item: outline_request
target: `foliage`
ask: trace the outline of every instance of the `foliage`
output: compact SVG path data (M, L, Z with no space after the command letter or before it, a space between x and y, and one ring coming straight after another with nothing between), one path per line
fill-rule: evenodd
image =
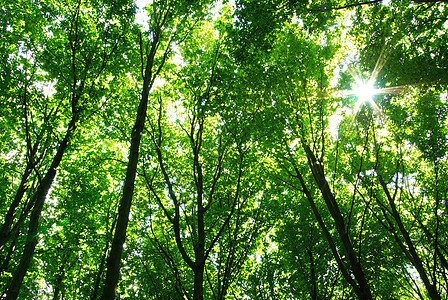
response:
M103 299L148 299L445 299L448 292L448 213L447 194L448 104L447 7L445 1L281 1L149 1L143 9L148 18L142 22L133 1L85 0L5 1L0 7L0 167L0 294L11 299ZM378 93L369 100L360 98L352 89L371 78Z

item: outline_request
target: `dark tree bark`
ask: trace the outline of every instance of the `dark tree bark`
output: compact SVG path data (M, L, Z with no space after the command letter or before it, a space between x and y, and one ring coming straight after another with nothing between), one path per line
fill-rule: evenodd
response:
M84 57L84 61L80 61L80 48L84 46L79 35L81 28L79 28L79 22L82 0L78 0L76 7L70 19L70 24L67 37L70 51L70 63L65 66L70 72L71 95L70 99L71 117L66 129L64 138L58 144L57 149L50 166L37 188L28 206L31 210L30 220L27 235L27 239L18 267L14 273L6 295L6 299L16 299L25 276L28 269L38 241L38 235L39 223L43 208L49 191L55 178L57 170L69 145L69 142L75 131L82 112L86 111L84 107L92 94L81 100L83 96L86 80L94 78L93 82L90 84L88 94L92 92L95 85L95 81L101 74L109 63L110 58L116 50L118 43L118 39L114 45L110 53L102 57L101 65L96 71L90 68L93 57ZM34 148L39 146L36 143L31 150L29 133L27 135L27 143L28 155L33 154ZM23 222L27 215L22 213L21 219L17 222ZM14 210L12 210L10 215L14 216ZM31 155L29 159L32 164L33 162ZM87 118L95 113L95 111L90 114ZM25 119L27 127L27 117ZM82 67L78 68L79 63Z
M161 116L162 110L160 106L159 113L158 127L151 125L152 131L152 138L156 151L160 169L168 189L169 196L173 202L174 208L174 217L167 209L154 189L152 181L154 177L150 180L145 174L147 184L167 218L173 226L177 248L186 264L190 267L194 274L194 281L193 300L202 300L204 297L204 277L205 263L211 251L216 243L223 233L224 229L228 227L230 220L234 214L236 206L240 197L240 193L242 173L243 154L239 151L240 159L235 191L233 197L229 197L229 212L223 219L222 223L218 231L213 237L209 245L206 245L206 231L205 221L206 213L214 201L214 194L217 183L221 175L222 163L224 156L224 149L218 156L215 171L206 201L204 203L204 186L202 166L200 162L200 154L201 150L204 119L193 116L191 120L190 129L187 133L193 153L193 174L197 195L195 201L197 219L194 228L193 236L197 237L193 240L194 255L194 259L191 258L184 247L184 243L181 237L180 216L180 201L176 194L170 177L165 166L162 151L162 137Z
M107 262L107 272L103 295L103 299L114 299L119 278L120 265L121 261L121 257L125 240L135 183L140 144L146 117L150 80L152 76L151 69L154 57L148 56L148 60L145 75L141 100L138 108L136 121L132 131L130 151L122 197L120 202L118 218L110 253Z
M409 257L412 264L416 269L420 276L424 284L430 298L434 300L440 300L441 297L437 290L436 285L431 282L426 271L422 260L418 254L413 242L410 236L403 223L396 207L394 197L390 194L389 189L383 179L381 175L378 175L378 179L383 190L386 195L391 209L391 213L397 225L407 247L408 258Z
M59 295L61 291L63 281L65 272L69 270L71 266L66 270L65 269L66 264L70 257L70 252L66 252L63 256L63 260L60 266L56 275L56 283L54 284L53 293L53 300L55 300L59 299Z
M204 299L203 294L203 283L204 271L205 261L201 264L196 266L194 270L194 287L193 300L202 300Z
M21 182L18 188L15 196L8 210L6 215L2 226L0 230L0 251L5 244L10 238L14 234L14 230L10 230L13 224L17 209L26 191L26 186L28 182L28 179L34 167L34 165L30 162L28 162L24 172L22 176Z
M106 260L107 256L107 252L109 248L109 242L107 242L104 250L96 277L94 286L92 294L90 298L91 300L95 300L97 299L100 287L100 284L101 278L103 274Z
M38 242L38 235L39 221L42 213L42 209L46 200L47 195L56 175L56 171L61 162L68 145L70 139L76 127L78 116L76 115L72 117L64 138L60 143L56 154L54 157L50 167L47 171L35 194L34 199L35 204L31 213L29 227L27 235L27 239L21 258L19 265L14 274L6 295L6 299L17 299L21 285L28 269L36 246Z
M0 277L4 271L7 270L9 264L12 258L12 255L16 246L17 236L18 238L19 232L20 231L17 231L9 246L7 253L3 261L0 266Z
M307 250L310 262L310 279L312 287L311 292L310 290L310 295L313 300L317 300L318 298L317 281L315 269L315 261L312 246L309 246Z
M168 45L162 60L156 71L153 71L154 60L161 41L162 29L167 19L168 11L160 15L154 13L156 26L153 40L151 44L150 52L146 54L146 64L143 76L143 85L140 102L138 107L136 119L131 135L131 141L127 169L123 188L123 192L120 203L117 222L111 248L107 262L107 270L102 299L114 299L119 279L121 258L123 250L123 245L125 241L130 212L134 190L139 154L139 150L146 119L149 93L155 78L161 70L164 64L170 49L170 42ZM143 47L141 44L142 61L143 63Z
M218 251L219 255L217 275L217 283L218 287L214 289L209 276L206 270L207 279L210 288L213 294L214 299L225 300L227 295L229 286L237 277L240 272L247 257L249 255L250 249L255 238L255 234L258 232L259 226L261 208L259 207L252 223L252 226L250 230L249 239L243 242L239 241L238 232L242 225L240 221L242 213L240 209L236 209L236 215L234 218L234 227L232 230L228 225L228 233L226 238L228 244L225 248L220 245L220 249Z
M103 275L105 268L106 261L109 248L110 248L110 243L108 239L104 248L103 252L96 277L94 286L93 287L93 291L90 297L90 300L96 300L98 296L100 290L100 286L101 278ZM110 235L112 235L113 234L117 218L115 216L111 226L110 229ZM110 207L109 206L109 211L107 217L107 221L109 218L110 211ZM107 224L106 227L108 227Z
M18 228L25 219L33 206L33 202L26 204L18 221L14 225L14 218L15 220L17 210L25 194L31 173L42 159L44 155L45 151L40 155L37 154L42 141L43 131L38 135L34 143L32 144L29 123L29 111L27 99L28 95L27 90L29 83L25 84L23 100L23 106L25 125L26 147L27 152L26 155L26 166L16 193L14 198L7 212L2 226L0 230L0 251L13 235L18 232ZM53 112L53 111L45 115L43 122L45 124L50 118Z
M331 252L335 258L339 268L344 278L350 285L358 296L361 294L361 293L357 284L350 274L349 271L344 264L340 255L337 249L336 244L332 236L324 222L316 205L310 191L309 191L307 186L301 174L294 165L296 174L295 173L294 177L298 178L301 185L304 193L309 203L319 225L319 226L323 232L326 239L329 244ZM358 297L362 300L364 298Z
M360 299L372 299L370 288L358 257L355 251L342 215L339 209L339 207L326 179L322 165L317 162L316 158L308 145L304 144L302 145L307 155L308 161L315 180L318 185L325 202L335 223L336 228L351 266L353 274L358 284L359 289L357 294Z
M302 142L302 146L305 151L311 171L332 217L337 231L344 248L345 255L348 259L350 264L350 270L345 266L343 262L334 240L319 212L313 197L306 184L301 173L292 158L290 161L295 170L295 174L290 173L290 175L298 179L301 185L303 191L309 203L318 223L324 234L328 242L333 255L344 278L348 282L359 299L373 299L368 282L362 269L361 264L355 251L347 229L341 212L334 196L325 178L323 167L318 163L314 154L311 150L308 145Z

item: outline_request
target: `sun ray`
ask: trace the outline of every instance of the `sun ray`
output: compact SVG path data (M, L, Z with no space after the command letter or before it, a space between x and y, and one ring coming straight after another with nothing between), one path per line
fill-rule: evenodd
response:
M371 106L374 111L378 116L383 117L384 115L381 109L376 103L373 99L374 98L370 98L368 102Z
M384 45L378 58L374 69L373 70L370 77L369 81L374 82L375 82L378 77L379 73L381 72L389 57L388 56L387 52L385 51L386 47L386 45Z
M404 86L398 86L382 88L376 89L376 94L392 94L397 95L403 92L403 90L408 86L402 85Z
M354 66L350 66L348 69L348 71L352 76L354 78L355 82L362 82L362 79L358 72L356 72L356 70L352 67Z
M360 70L353 65L349 66L347 70L354 79L354 83L351 89L347 90L335 90L337 96L342 97L355 96L357 99L352 109L353 117L355 118L361 110L363 106L368 104L375 114L381 118L384 117L384 114L379 106L374 100L374 95L385 95L383 94L397 95L403 92L409 85L396 86L392 87L377 87L375 86L377 78L383 69L389 58L390 48L386 45L384 45L373 69L368 78L364 78Z
M348 118L349 123L352 123L358 116L362 109L363 105L369 104L375 115L380 120L384 120L386 117L382 110L374 100L374 95L398 95L404 92L412 86L421 86L423 83L401 85L402 86L382 87L375 87L376 81L378 77L389 58L390 48L385 45L382 50L378 58L375 66L368 80L364 79L360 71L353 66L355 65L348 66L347 70L354 79L354 83L351 89L345 90L333 89L331 93L337 97L344 97L354 96L358 99L354 104L352 110L348 107L343 107L348 114L344 113ZM340 125L343 118L341 112L337 112L332 116L333 120L331 130L336 139L339 135Z
M369 81L365 83L364 82L358 83L357 87L353 90L355 94L361 102L362 101L367 101L371 99L376 93L376 89L373 86L373 82L371 81Z

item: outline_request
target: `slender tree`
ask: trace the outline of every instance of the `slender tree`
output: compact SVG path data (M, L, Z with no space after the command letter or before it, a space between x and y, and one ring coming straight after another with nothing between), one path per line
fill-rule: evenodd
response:
M94 40L98 36L90 36L86 33L86 15L82 12L90 5L80 1L73 3L73 11L67 10L67 31L62 31L62 35L55 38L55 43L48 43L47 48L49 55L63 63L63 69L52 70L55 74L70 91L62 97L61 104L68 106L67 124L62 139L57 142L54 155L44 175L41 179L25 211L31 210L26 240L19 264L14 274L6 295L7 299L16 299L32 258L38 242L40 220L42 215L45 202L55 179L57 170L60 165L79 122L87 120L96 111L90 107L95 104L93 102L99 103L97 82L105 70L110 68L111 62L120 41L120 34L110 39L107 35L113 32L93 32L102 37L111 42L107 47ZM18 204L20 197L16 197L9 209L3 228L8 231ZM63 45L67 47L69 56L59 56L59 50L52 48L62 41ZM30 152L29 165L34 163L34 153ZM44 67L52 66L53 62L45 62ZM23 213L18 222L23 222L23 217L27 215ZM30 145L29 131L26 143ZM101 17L102 10L94 17ZM55 29L55 33L60 33L59 29ZM33 148L38 147L38 140Z
M140 33L141 74L143 81L140 101L137 110L135 122L132 131L127 168L123 188L123 193L120 202L118 213L118 217L110 252L107 261L107 270L102 299L114 299L119 279L121 258L125 241L135 184L135 180L139 158L140 144L146 120L148 104L148 97L156 79L162 70L166 61L171 54L173 45L180 42L186 38L196 20L187 20L187 18L197 18L202 16L198 10L202 8L200 3L186 3L178 4L171 2L160 1L152 3L148 8L150 19L150 34L148 42ZM177 24L178 28L174 28Z

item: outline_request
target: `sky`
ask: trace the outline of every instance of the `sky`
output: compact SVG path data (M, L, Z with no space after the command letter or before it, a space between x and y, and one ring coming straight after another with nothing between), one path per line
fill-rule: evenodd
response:
M148 17L146 12L144 8L152 1L150 0L136 0L135 2L137 6L136 20L138 24L140 24L145 30L149 29L147 19L148 21Z

